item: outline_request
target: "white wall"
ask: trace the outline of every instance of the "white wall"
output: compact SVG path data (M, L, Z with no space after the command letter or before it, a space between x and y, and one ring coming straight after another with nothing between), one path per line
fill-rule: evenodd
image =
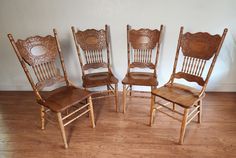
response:
M7 38L7 33L12 33L15 37L24 39L29 36L38 34L43 35L52 33L52 28L57 28L62 48L64 54L66 67L69 73L69 77L79 85L81 85L81 74L79 64L77 58L70 28L73 25L82 29L91 28L103 28L105 24L110 25L113 51L112 57L114 73L121 81L125 74L127 69L126 42L126 25L129 24L135 28L143 27L152 28L159 28L160 24L164 24L165 28L163 43L160 56L160 60L158 70L159 73L158 78L161 85L167 82L171 73L177 42L179 30L180 26L184 26L186 31L194 32L205 31L215 34L217 33L221 34L226 26L229 30L226 39L209 83L208 90L215 91L236 91L236 8L236 0L139 0L1 0L0 5L0 90L31 90L27 80Z

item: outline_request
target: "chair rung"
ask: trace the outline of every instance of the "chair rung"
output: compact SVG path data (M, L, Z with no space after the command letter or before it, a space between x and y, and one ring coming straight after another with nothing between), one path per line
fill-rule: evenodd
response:
M79 115L72 119L63 125L66 126L77 119L78 118L82 116L91 110L89 109L85 111Z
M200 113L200 111L197 112L187 121L186 125L190 123L191 122L193 118L195 118L196 115Z
M161 110L158 111L160 112L178 121L181 122L182 120L175 117Z
M150 94L152 92L146 91L142 91L132 90L132 92L145 94Z
M81 110L90 104L88 103L78 109L74 111L62 118L62 120L64 120L77 112Z
M167 106L166 105L170 104L168 103L166 104L156 103L163 107L171 111L183 116L183 114L181 112L174 110Z
M115 90L113 86L109 85L107 86L113 90Z
M192 110L190 114L189 113L188 118L197 110L199 110L197 109L201 106L198 106L193 109L195 110Z
M127 95L127 97L132 98L143 98L150 99L152 97L144 96L131 96Z
M92 100L103 98L110 97L114 97L116 95L105 95L107 96L103 96L93 97Z

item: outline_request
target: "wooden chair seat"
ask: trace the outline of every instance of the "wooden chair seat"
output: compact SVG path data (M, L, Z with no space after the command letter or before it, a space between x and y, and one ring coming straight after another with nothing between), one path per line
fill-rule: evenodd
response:
M155 95L173 103L177 104L185 108L190 108L194 105L196 105L196 104L199 100L200 99L204 97L204 94L202 97L198 97L199 92L197 89L187 86L175 83L172 85L168 84L162 87L152 90L152 95Z
M50 92L46 93L43 95L42 96L45 101L46 102L38 102L41 104L47 107L53 111L56 112L61 112L69 108L70 107L75 105L89 97L91 94L90 92L83 89L77 88L70 86L64 86Z
M118 79L111 73L107 72L101 72L97 73L92 73L84 75L83 80L83 87L88 88L94 87L107 85L110 84L116 84L118 83Z
M157 78L155 77L154 73L138 72L132 72L128 73L122 81L122 84L136 85L143 86L157 86L158 84Z

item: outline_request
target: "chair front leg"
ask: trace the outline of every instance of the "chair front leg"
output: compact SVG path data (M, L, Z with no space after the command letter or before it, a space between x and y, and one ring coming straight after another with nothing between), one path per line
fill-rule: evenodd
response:
M68 146L65 133L64 125L62 119L61 113L59 112L58 111L57 115L60 128L62 137L63 139L64 144L65 148L68 148Z
M115 94L114 92L115 96L115 107L117 113L118 111L118 84L115 84Z
M132 85L130 85L130 90L129 95L132 96Z
M179 144L183 144L184 137L186 128L187 123L186 125L188 117L189 109L186 109L185 107L184 112L184 113L182 121L181 129L180 133Z
M199 113L198 114L198 123L201 123L202 121L202 99L198 101L199 108L198 109Z
M41 117L41 129L44 130L45 128L45 107L41 105L40 113Z
M155 95L151 95L151 100L150 113L150 118L149 125L152 126L154 119L154 115L156 111L155 108Z
M126 111L126 92L127 94L126 90L126 86L127 85L123 84L123 113L127 112Z
M92 128L95 128L95 124L94 117L93 105L91 95L88 99L90 112L90 118L92 126Z
M110 88L108 84L107 86L107 90L109 92L107 92L109 96L110 92L109 93Z
M176 105L177 104L173 103L173 107L172 110L175 111L176 109Z

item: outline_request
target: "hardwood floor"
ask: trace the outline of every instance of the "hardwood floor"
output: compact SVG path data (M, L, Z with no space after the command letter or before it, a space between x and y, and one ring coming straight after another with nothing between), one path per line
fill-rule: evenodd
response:
M39 107L35 102L32 92L0 92L0 158L31 157L37 158L40 157L68 157L72 158L77 157L100 157L98 158L115 157L176 157L180 158L187 157L236 157L236 93L208 93L203 101L203 116L201 125L195 122L190 123L187 128L185 138L184 145L177 145L180 129L180 123L172 119L161 113L157 114L153 127L148 127L149 117L150 99L141 99L137 98L127 99L128 110L126 114L115 112L113 99L102 99L94 101L96 128L92 130L89 119L86 116L66 127L66 132L69 142L69 147L66 151L63 147L62 139L58 127L48 123L45 131L40 130L40 118ZM122 103L120 98L119 103Z

